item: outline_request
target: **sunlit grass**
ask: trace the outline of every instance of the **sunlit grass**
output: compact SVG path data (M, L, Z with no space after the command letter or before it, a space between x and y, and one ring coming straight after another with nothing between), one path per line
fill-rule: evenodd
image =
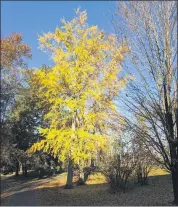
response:
M90 175L86 183L89 184L98 184L107 183L107 181L105 177L105 176L100 173L98 173Z
M46 188L50 188L64 186L66 183L67 177L68 176L64 174L64 176L58 176L54 178L50 181L42 184L35 188L37 189ZM94 184L98 184L107 183L105 176L104 177L101 173L98 173L90 175L86 183L86 184L90 185ZM73 182L75 182L79 179L77 178L79 177L75 176L74 175Z
M153 168L149 174L149 176L155 176L166 175L170 173L164 169L159 168L155 167L156 168Z
M67 178L67 174L66 172L62 174L55 177L42 180L36 180L28 181L28 184L37 184L32 187L32 189L52 188L58 187L65 186ZM106 177L100 173L96 173L89 176L87 181L86 183L87 185L100 184L107 183ZM157 176L170 174L164 169L162 169L158 167L154 167L149 174L149 176ZM4 198L9 196L12 195L17 192L16 190L16 186L15 186L11 188L11 192L5 192L1 194L1 198ZM73 182L76 182L78 179L78 177L74 175ZM23 184L25 189L26 185L26 184Z

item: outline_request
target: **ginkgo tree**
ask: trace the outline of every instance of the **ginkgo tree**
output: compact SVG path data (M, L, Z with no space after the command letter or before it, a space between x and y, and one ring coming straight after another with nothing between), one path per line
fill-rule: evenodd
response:
M42 105L46 104L50 106L44 118L48 121L49 127L40 129L40 132L44 138L39 142L34 144L27 152L31 153L41 150L49 153L63 161L68 161L68 174L66 188L72 188L72 166L77 163L82 170L85 165L87 160L94 158L98 150L106 151L108 148L108 134L103 132L107 130L107 124L110 118L110 114L117 111L113 100L118 96L119 90L123 89L130 77L118 77L121 70L121 64L128 49L124 43L118 46L117 38L113 35L109 35L99 30L97 26L91 26L90 28L86 22L87 17L87 13L78 9L76 12L76 17L71 21L60 20L64 25L59 29L57 27L54 33L48 33L39 37L40 47L45 51L49 52L55 64L49 71L39 70L35 70L30 83L39 85L37 93L40 98Z

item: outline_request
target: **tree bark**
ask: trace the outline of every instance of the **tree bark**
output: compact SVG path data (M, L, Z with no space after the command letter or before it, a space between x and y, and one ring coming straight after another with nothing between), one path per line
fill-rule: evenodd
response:
M65 186L65 189L72 189L73 187L73 166L72 161L70 158L68 165L67 181L67 182Z
M137 177L138 183L142 183L142 169L140 165L137 170Z
M19 165L20 171L21 176L23 173L23 166L22 161Z
M176 169L175 167L172 171L172 181L173 185L174 199L175 204L178 205L178 163L176 167Z
M148 185L148 178L149 177L145 176L143 178L143 183L141 184L145 185Z
M27 166L25 161L24 165L22 165L23 172L23 176L27 177L28 175Z
M79 179L77 183L79 185L84 185L86 182L88 178L88 177L91 173L92 172L92 168L90 167L86 168L81 168L79 174Z
M81 167L79 173L79 179L77 183L79 185L84 185L86 182L90 174L94 171L94 167L90 166L91 167L84 167L86 168Z
M165 115L167 127L168 132L171 139L169 141L168 139L170 151L171 163L171 168L173 188L174 196L174 201L177 206L178 204L178 148L177 144L173 143L172 140L173 140L177 141L178 137L177 136L174 140L174 131L173 116L172 111L169 111L168 102L167 93L168 95L165 84L164 83L164 87L165 105L166 113ZM176 116L176 120L177 122L177 118ZM177 117L177 114L176 115Z
M142 181L142 174L138 173L137 174L137 179L138 183L141 183Z
M61 174L63 172L63 168L62 167L63 163L61 162L59 162L60 172Z
M28 175L27 166L25 166L24 172L24 176L27 177L28 177Z
M54 177L56 174L56 165L54 161L52 164L53 174Z
M42 179L44 175L44 170L41 166L38 170L38 179Z
M19 162L17 160L16 165L16 171L15 176L19 176Z
M93 167L95 166L95 163L93 158L92 157L90 166Z
M85 178L85 176L83 168L80 168L79 172L80 170L79 175L79 179L77 183L77 185L84 185L86 181Z

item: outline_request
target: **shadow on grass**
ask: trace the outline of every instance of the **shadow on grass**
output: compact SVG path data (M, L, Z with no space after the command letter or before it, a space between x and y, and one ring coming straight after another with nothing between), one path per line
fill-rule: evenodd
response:
M1 176L1 193L6 192L8 192L14 189L15 188L21 189L25 187L25 188L31 185L33 182L38 181L40 182L37 182L37 185L42 182L46 182L44 181L47 180L51 178L54 178L59 175L63 175L59 173L55 173L57 174L53 175L53 171L52 171L49 170L44 173L42 178L40 180L38 177L38 172L36 171L30 171L28 172L28 176L26 177L20 174L19 176L11 175L5 176Z
M126 206L159 206L165 205L170 206L174 204L172 204L173 196L171 179L170 175L163 175L159 176L155 176L149 177L149 186L141 186L137 185L130 191L124 194L123 193L109 194L109 186L107 183L101 184L89 184L80 186L76 186L70 190L64 190L64 183L60 181L59 177L54 184L48 185L50 182L50 176L48 179L44 179L45 183L37 182L33 184L29 182L26 183L26 186L19 186L18 191L13 193L10 200L10 195L6 195L2 200L2 204L10 205L15 206L24 206L35 205L48 206L52 205L57 206L66 206L70 205L75 206L75 205L82 206L88 205L89 206L117 205ZM8 182L13 182L10 178ZM59 182L57 187L56 182Z

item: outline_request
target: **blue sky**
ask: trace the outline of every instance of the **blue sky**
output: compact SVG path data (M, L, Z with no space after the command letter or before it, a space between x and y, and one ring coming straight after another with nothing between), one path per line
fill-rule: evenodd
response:
M39 45L37 36L50 31L53 32L57 26L61 27L60 19L64 17L66 20L70 20L76 15L74 10L79 7L83 10L87 10L88 16L88 22L90 26L94 25L98 25L100 29L104 29L107 33L113 33L112 26L110 22L112 14L115 10L116 6L116 2L112 1L50 1L13 1L1 2L1 36L9 36L12 32L16 32L21 33L24 41L26 43L32 48L32 60L27 61L30 68L37 68L44 64L50 65L51 63L47 54L46 54L38 48Z

